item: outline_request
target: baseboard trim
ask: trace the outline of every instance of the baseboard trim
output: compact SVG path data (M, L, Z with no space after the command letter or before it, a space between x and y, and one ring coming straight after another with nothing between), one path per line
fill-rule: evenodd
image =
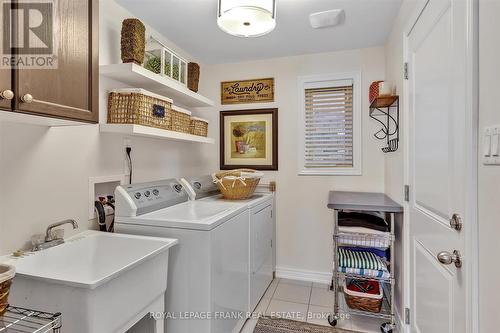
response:
M306 281L311 282L330 284L332 279L332 272L320 272L316 271L300 270L292 268L286 267L276 267L276 277L281 278L285 278L289 279Z

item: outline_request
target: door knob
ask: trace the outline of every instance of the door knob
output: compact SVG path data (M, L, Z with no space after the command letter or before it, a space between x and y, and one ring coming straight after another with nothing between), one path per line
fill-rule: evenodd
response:
M440 252L437 256L438 261L443 264L445 265L449 265L453 263L454 263L457 268L463 267L462 266L462 262L460 252L454 249L453 254L446 251L444 251Z
M25 103L32 103L33 101L33 96L30 94L26 94L21 97L21 101Z
M14 98L14 94L12 90L11 90L8 89L1 92L0 93L0 98L8 100L10 100Z
M458 214L453 214L452 217L449 222L450 222L451 229L452 228L458 231L459 231L462 229L463 225L462 219L460 215Z

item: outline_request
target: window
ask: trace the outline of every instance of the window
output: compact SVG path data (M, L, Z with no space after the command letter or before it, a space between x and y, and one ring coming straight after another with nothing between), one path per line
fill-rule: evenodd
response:
M361 175L361 123L359 92L360 73L345 73L340 74L305 77L299 78L299 89L301 105L301 110L299 120L300 135L299 154L299 175Z

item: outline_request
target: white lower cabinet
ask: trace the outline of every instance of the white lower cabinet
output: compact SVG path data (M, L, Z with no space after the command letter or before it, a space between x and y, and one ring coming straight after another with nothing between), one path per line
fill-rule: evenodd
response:
M273 232L274 228L273 217L273 206L271 201L267 201L262 204L250 209L250 289L250 311L254 310L273 278Z

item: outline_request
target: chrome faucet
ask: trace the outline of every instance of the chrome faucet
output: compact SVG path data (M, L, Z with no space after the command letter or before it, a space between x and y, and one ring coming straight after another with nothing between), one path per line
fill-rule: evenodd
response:
M46 231L45 242L49 242L54 240L58 238L53 238L52 233L52 229L54 229L56 227L66 224L72 224L74 230L78 228L78 224L75 220L71 219L67 219L62 221L51 224L47 227Z
M43 238L43 234L41 235L35 235L34 238L41 236L38 240L34 241L32 237L32 245L33 243L32 251L38 251L53 247L64 243L64 239L55 237L54 238L52 230L57 227L66 224L72 224L73 228L74 229L78 228L78 223L72 219L62 221L51 224L47 227L46 232L45 238Z

